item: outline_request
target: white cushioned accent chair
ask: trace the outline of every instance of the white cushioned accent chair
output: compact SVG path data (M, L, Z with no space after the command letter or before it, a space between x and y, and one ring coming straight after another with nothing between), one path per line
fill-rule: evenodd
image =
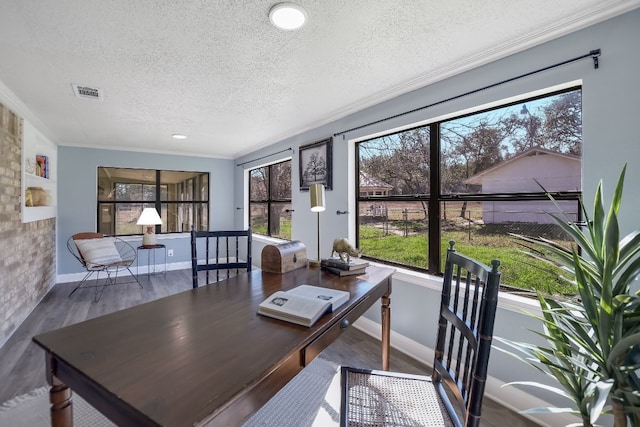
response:
M136 259L136 251L130 244L118 237L91 232L83 232L72 235L67 242L67 247L69 251L81 264L86 270L86 274L76 287L70 292L69 297L75 293L78 289L91 287L95 288L94 300L98 302L106 288L111 285L131 283L137 283L142 289L142 286L130 268ZM118 276L122 273L127 273L133 280L118 283ZM95 283L91 285L86 281L95 274ZM104 280L100 283L100 273L105 273Z

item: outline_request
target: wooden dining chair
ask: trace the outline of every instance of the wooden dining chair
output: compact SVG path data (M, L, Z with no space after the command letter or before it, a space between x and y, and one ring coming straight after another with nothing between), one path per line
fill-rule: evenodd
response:
M199 284L199 272L204 271L206 283L210 283L210 272L215 271L216 281L220 280L221 271L223 278L227 278L242 271L251 271L252 267L251 245L252 237L252 231L249 227L247 230L198 231L191 230L191 239L192 277L193 288L197 288Z
M498 260L492 260L492 268L454 251L452 240L447 254L441 299L433 372L431 377L345 367L341 368L342 399L340 426L439 426L474 427L479 426L497 304L500 276Z

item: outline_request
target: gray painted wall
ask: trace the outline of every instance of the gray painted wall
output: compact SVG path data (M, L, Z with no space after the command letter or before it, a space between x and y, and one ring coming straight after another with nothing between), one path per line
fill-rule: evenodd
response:
M640 9L489 64L385 102L252 153L238 160L243 162L293 147L293 238L307 242L309 257L315 256L315 217L309 210L308 192L298 191L298 147L326 138L338 132L408 111L585 54L597 48L602 50L599 69L594 69L591 59L586 59L409 115L334 138L333 191L327 191L327 210L321 214L321 256L327 256L333 238L341 236L354 238L354 214L337 216L334 211L348 209L355 213L354 197L352 148L354 139L392 128L435 119L481 105L580 80L583 90L583 191L587 207L591 207L596 186L601 178L604 182L605 201L609 201L620 171L625 162L629 162L620 221L623 234L638 228L637 213L640 208L640 193L635 188L640 179L640 148L637 123L640 118L639 85L640 52L636 44L640 38ZM432 348L435 332L423 326L433 324L433 314L437 309L437 292L415 285L399 277L394 279L394 291L392 297L392 330ZM529 341L536 339L527 329L537 326L515 309L503 307L499 312L496 334ZM522 364L494 351L489 374L501 380L542 379L540 375ZM235 205L241 206L244 196L242 171L236 171ZM372 309L364 317L378 321L378 309ZM552 395L539 394L559 405L565 405ZM245 166L254 167L265 161L277 159L282 154ZM551 425L558 425L558 418L546 418ZM608 425L607 418L601 418L601 423Z
M321 256L327 256L334 237L354 237L355 212L354 195L353 139L392 128L435 119L467 109L571 82L583 81L583 188L585 199L590 207L598 180L604 179L605 197L608 201L622 165L629 161L621 218L622 233L637 229L637 212L640 208L640 193L635 190L635 184L640 181L640 147L637 128L640 111L638 73L640 69L640 50L636 47L640 36L640 9L629 13L404 95L256 151L234 161L62 147L59 151L58 233L58 275L80 271L66 252L65 242L73 232L95 229L96 189L96 166L139 167L211 171L211 228L246 227L246 171L250 168L289 157L293 158L293 238L306 242L309 258L316 256L316 218L309 210L308 192L298 191L298 147L327 138L337 132L391 116L585 54L594 49L601 48L600 68L595 70L590 58L377 125L334 138L333 191L327 191L327 210L321 214ZM439 295L437 291L398 274L394 281L392 300L392 328L395 333L431 348L435 337L433 327ZM535 339L528 329L537 325L515 308L502 303L495 334L529 341ZM502 381L542 378L538 373L494 350L491 361L490 375ZM176 248L175 262L188 261L188 240L183 238L170 241ZM254 248L254 261L259 264L261 246L266 242L258 238ZM364 316L376 322L379 316L377 307ZM560 425L557 417L545 418L550 425ZM552 396L539 394L559 405L565 405ZM336 215L336 210L350 210L351 215ZM425 276L421 279L425 284L439 279ZM608 425L607 419L601 419L601 424ZM241 168L235 164L249 162ZM226 200L235 200L232 207ZM509 390L502 393L508 399Z
M232 160L119 151L71 147L59 147L58 156L58 206L57 231L58 275L83 271L82 267L69 253L66 247L67 238L79 231L96 231L97 187L97 166L123 167L210 172L210 224L212 229L232 229L234 225L234 212L225 201L233 200L233 172L235 167ZM175 250L175 256L168 261L189 261L190 253L188 234L182 234L180 238L159 238L159 243L164 243ZM141 238L132 243L135 247L141 243ZM147 257L142 257L141 262L145 262Z
M329 248L334 237L348 234L354 220L353 215L336 216L335 211L347 208L355 190L348 182L354 178L349 156L350 140L387 129L435 119L481 105L576 81L583 81L583 129L584 143L583 166L583 187L586 201L591 201L598 181L602 178L605 183L605 195L608 200L624 162L634 162L628 167L623 212L620 219L623 233L636 228L636 212L640 206L640 194L633 189L633 184L640 180L640 147L636 123L640 115L638 72L640 68L640 51L635 44L640 38L640 9L528 50L385 102L262 149L238 159L237 163L249 162L244 169L252 168L269 161L275 161L293 153L293 238L315 243L315 224L308 208L308 192L298 191L298 147L326 138L340 131L398 114L588 53L594 49L601 48L600 69L594 69L591 59L586 59L434 107L347 134L334 138L333 191L327 191L327 211L321 214L322 248ZM235 206L244 206L243 168L236 170ZM249 161L289 148L294 150L255 162ZM241 222L243 214L237 213L235 222ZM310 255L315 255L315 245L311 244Z

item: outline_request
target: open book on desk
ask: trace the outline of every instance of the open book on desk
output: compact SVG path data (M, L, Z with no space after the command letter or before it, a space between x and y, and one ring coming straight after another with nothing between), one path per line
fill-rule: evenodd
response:
M301 285L288 291L278 291L271 295L258 306L258 313L263 315L309 327L313 325L323 314L333 311L348 301L350 296L350 292L310 285Z

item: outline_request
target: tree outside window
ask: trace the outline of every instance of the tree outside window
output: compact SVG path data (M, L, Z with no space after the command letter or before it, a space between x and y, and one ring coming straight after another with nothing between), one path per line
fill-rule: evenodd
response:
M549 200L547 192L554 196L563 211L575 220L579 219L578 201L581 195L581 163L582 141L581 89L573 89L378 137L357 144L359 193L358 202L358 245L365 256L405 267L440 274L449 240L455 240L457 250L488 263L493 258L504 260L503 283L555 292L570 292L546 267L538 266L517 251L518 245L509 233L544 236L570 244L548 215L557 209Z
M249 203L250 214L249 218L250 224L254 233L291 240L291 160L285 161L253 169L249 173L250 180L249 187L250 198Z

